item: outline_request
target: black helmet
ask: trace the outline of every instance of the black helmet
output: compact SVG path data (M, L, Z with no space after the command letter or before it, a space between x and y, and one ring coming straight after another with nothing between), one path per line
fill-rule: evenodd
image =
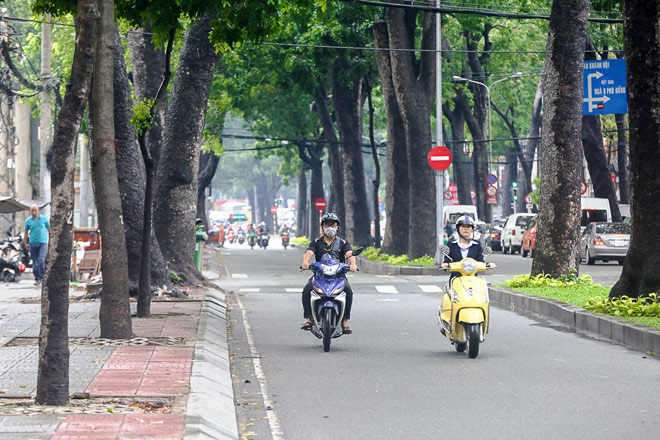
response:
M469 216L465 215L460 217L459 218L456 222L456 226L457 230L460 225L466 225L471 226L474 230L475 224L475 223L473 219Z
M321 219L321 224L328 221L333 221L337 222L338 226L340 223L338 216L334 213L327 212L329 213L324 214Z

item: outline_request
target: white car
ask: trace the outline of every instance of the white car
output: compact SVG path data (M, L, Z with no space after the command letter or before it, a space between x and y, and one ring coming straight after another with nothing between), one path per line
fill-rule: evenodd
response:
M502 250L504 254L511 252L512 255L516 252L520 253L522 245L522 237L524 232L528 227L531 220L535 218L537 214L523 213L516 213L509 216L504 226L501 237Z

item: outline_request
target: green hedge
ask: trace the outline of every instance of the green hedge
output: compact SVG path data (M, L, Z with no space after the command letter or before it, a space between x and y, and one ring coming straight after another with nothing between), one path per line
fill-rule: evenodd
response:
M410 260L407 254L404 254L399 256L395 256L387 254L381 254L380 249L373 247L368 247L359 255L371 261L378 262L384 262L392 265L401 266L411 266L434 267L434 258L427 255L413 260Z

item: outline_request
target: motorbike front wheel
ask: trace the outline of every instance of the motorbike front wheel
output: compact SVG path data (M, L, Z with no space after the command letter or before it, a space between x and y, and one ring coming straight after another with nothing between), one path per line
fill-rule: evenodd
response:
M323 344L324 352L329 352L330 348L331 340L331 332L332 324L334 320L334 310L331 308L325 308L321 325L323 334Z
M476 358L479 352L480 336L480 324L470 324L467 326L468 338L468 354L469 358Z

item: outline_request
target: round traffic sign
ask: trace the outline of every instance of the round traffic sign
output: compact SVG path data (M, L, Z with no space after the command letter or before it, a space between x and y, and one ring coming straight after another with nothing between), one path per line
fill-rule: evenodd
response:
M488 186L486 191L488 196L495 196L497 193L498 192L496 187L494 186Z
M324 210L327 206L327 203L325 199L323 198L317 198L314 203L315 208L320 211Z
M601 102L596 105L597 109L601 110L604 109L604 103Z
M277 208L276 206L272 206L270 210L270 211L272 214L276 214L277 212Z
M587 190L587 184L583 179L581 182L581 195L582 195L586 194Z
M453 197L453 192L450 190L446 190L443 195L445 200L451 200Z
M524 199L525 203L527 204L531 204L532 202L531 194L527 194Z
M431 168L438 171L442 171L446 169L451 165L452 159L452 155L450 150L442 146L438 146L430 150L427 156L427 160Z
M487 177L487 183L491 184L489 185L494 185L498 180L497 176L494 174L489 174Z

